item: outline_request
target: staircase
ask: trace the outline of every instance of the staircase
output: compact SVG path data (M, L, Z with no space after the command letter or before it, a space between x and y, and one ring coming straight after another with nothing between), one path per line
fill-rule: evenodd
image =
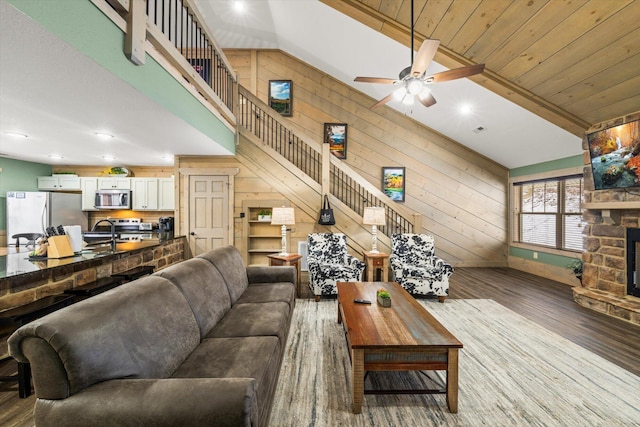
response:
M307 135L305 131L292 122L283 118L243 87L239 85L239 106L236 115L238 121L239 143L236 153L239 161L251 168L265 181L278 190L300 210L312 217L318 217L324 194L328 194L336 219L336 225L328 227L327 231L346 233L349 237L349 244L355 252L362 253L371 249L371 228L362 224L363 209L368 206L384 207L388 224L378 227L378 243L380 250L390 253L390 236L394 233L410 233L421 229L421 216L394 202L345 163L329 152L329 144L324 144Z

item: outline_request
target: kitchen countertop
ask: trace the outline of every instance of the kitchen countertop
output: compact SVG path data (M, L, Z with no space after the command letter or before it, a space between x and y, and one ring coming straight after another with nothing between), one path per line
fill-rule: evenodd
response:
M109 245L83 250L82 253L69 257L57 259L43 259L33 260L29 259L29 254L31 250L24 247L8 247L6 255L0 256L0 281L15 279L25 279L28 277L20 277L34 275L34 280L37 280L38 273L47 270L55 269L59 267L71 267L75 270L80 270L86 267L85 264L90 264L99 260L101 261L107 257L112 257L116 258L120 255L125 254L129 255L132 252L157 246L167 241L173 240L181 236L177 236L173 238L162 240L156 239L117 243L115 251L111 251Z

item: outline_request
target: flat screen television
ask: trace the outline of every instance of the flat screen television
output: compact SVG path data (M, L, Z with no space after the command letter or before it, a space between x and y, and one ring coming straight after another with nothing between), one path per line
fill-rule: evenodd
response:
M607 128L587 134L587 137L594 182L595 190L616 189L635 187L640 187L640 120L636 120L621 125Z

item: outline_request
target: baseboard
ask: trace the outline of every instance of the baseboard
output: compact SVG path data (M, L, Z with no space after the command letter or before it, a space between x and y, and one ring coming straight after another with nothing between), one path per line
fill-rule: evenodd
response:
M529 273L565 284L573 287L581 285L579 280L574 275L571 270L565 268L542 263L518 257L508 256L508 267Z

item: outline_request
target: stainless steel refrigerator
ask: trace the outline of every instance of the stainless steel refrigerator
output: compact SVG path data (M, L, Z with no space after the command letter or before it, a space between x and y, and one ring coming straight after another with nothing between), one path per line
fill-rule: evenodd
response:
M6 194L7 204L6 208L7 216L7 242L8 246L15 245L15 239L11 236L22 233L40 233L45 234L45 229L50 226L56 227L60 225L80 225L83 232L88 230L88 218L86 212L82 212L82 194L50 192L29 192L11 191ZM20 239L21 246L28 242L24 239Z

